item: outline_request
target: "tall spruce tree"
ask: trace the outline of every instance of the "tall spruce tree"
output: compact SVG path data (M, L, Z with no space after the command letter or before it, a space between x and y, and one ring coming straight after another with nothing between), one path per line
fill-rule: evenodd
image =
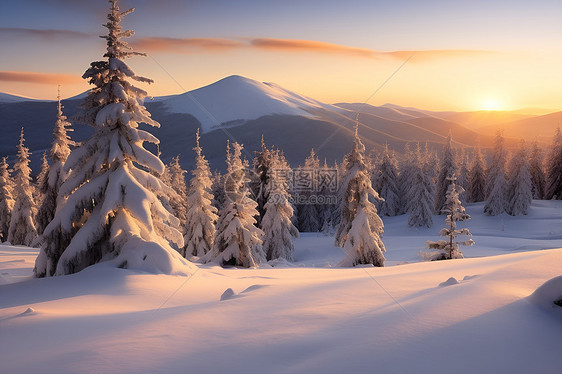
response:
M440 167L440 171L437 180L436 185L435 208L435 214L442 214L445 206L447 192L450 182L449 177L457 174L457 164L455 158L455 153L452 147L452 136L449 134L446 141L441 158Z
M14 204L14 183L10 175L11 171L7 162L7 157L2 157L0 164L0 241L7 241L11 217Z
M272 153L271 164L267 186L267 201L265 205L265 214L261 223L261 227L264 233L263 249L268 260L279 259L284 259L290 261L294 261L294 239L299 237L299 232L292 222L294 211L293 207L290 202L290 180L291 170L284 156L278 151Z
M547 182L545 194L545 199L562 199L562 134L559 126L555 133L555 134L550 152L547 161L546 180Z
M505 212L507 207L507 185L505 167L506 163L507 153L504 147L504 140L501 131L498 131L496 135L495 144L489 169L488 169L486 186L487 190L487 200L484 209L484 213L487 215L495 216Z
M201 257L210 251L214 243L215 229L215 223L218 219L217 210L212 204L213 195L211 194L212 182L212 176L208 162L203 155L199 140L200 140L199 129L196 134L196 145L194 149L196 156L196 166L192 173L189 190L187 196L187 206L186 233L184 237L185 245L180 252L185 258L192 255Z
M186 217L188 208L187 197L187 188L185 178L186 171L181 167L178 156L174 157L166 167L161 179L166 182L168 186L170 186L175 193L171 194L167 199L172 211L180 221L183 228L186 224Z
M446 227L440 230L439 236L447 237L447 240L431 241L427 241L426 244L429 249L436 249L437 251L427 253L421 252L422 257L431 260L440 260L464 258L463 254L459 249L459 245L467 246L471 246L475 243L471 238L472 235L468 228L458 229L456 222L468 220L471 218L466 212L459 198L459 191L463 188L456 185L454 178L449 178L450 183L446 198L444 211L446 214ZM469 238L463 241L457 241L456 238L461 235Z
M18 149L17 160L14 166L15 175L14 182L14 195L15 201L11 216L7 239L12 245L22 245L31 246L37 237L37 233L34 218L36 214L36 208L33 195L34 188L31 184L31 170L29 166L29 159L30 153L28 148L24 144L24 130L22 127Z
M152 83L150 79L137 76L124 61L128 57L142 54L133 51L122 39L134 35L133 30L123 30L120 24L123 17L135 9L121 12L116 0L108 0L111 5L105 26L109 33L102 37L107 41L106 60L93 62L82 77L94 85L82 105L77 120L92 127L95 133L79 147L71 151L64 168L65 172L71 171L59 190L59 198L63 203L43 233L43 243L34 271L37 277L75 273L99 261L111 261L117 266L124 268L138 268L171 274L188 273L193 268L167 243L174 242L179 247L183 247L183 237L179 230L179 220L161 204L158 194L169 194L171 189L155 176L164 172L164 166L158 157L142 147L144 142L159 144L158 139L146 131L138 129L139 123L160 127L143 105L147 92L131 85L131 80Z
M251 193L248 186L249 178L247 174L248 162L241 157L242 145L235 142L232 146L232 152L227 145L227 173L225 177L225 205L219 212L219 216L216 226L216 233L212 250L204 256L203 261L213 261L223 265L232 265L246 267L255 267L266 260L262 247L263 231L256 227L257 203L250 197Z
M320 162L313 149L312 149L309 156L305 160L304 165L296 170L295 180L295 184L294 188L298 191L298 201L303 202L297 205L298 213L298 223L299 231L304 232L318 232L321 228L321 219L319 215L319 210L316 201L320 191L317 191L318 173L320 166Z
M377 213L377 209L370 199L381 199L372 187L367 165L364 156L365 148L358 135L358 129L356 125L353 150L344 158L345 170L342 184L341 219L336 231L335 243L344 249L346 256L338 265L343 266L354 266L360 264L372 264L379 267L384 266L385 259L383 254L386 250L381 238L384 226L382 221Z
M486 167L485 163L480 147L477 147L473 152L473 157L472 162L469 169L468 182L467 201L471 203L485 201L486 199Z
M63 114L59 88L57 111L56 119L53 132L53 140L49 154L51 162L46 171L46 177L42 180L38 180L40 193L41 191L43 198L37 214L37 229L39 234L42 235L45 228L53 218L57 209L57 200L60 187L67 177L67 173L64 169L64 165L70 153L70 147L76 145L68 136L68 132L72 131L71 124L67 121L67 117Z

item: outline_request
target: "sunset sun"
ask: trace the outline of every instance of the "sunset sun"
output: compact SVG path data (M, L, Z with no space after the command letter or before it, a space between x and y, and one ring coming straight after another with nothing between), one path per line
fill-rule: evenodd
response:
M503 103L499 100L495 98L488 98L483 101L481 109L487 111L498 111L505 110L505 107Z

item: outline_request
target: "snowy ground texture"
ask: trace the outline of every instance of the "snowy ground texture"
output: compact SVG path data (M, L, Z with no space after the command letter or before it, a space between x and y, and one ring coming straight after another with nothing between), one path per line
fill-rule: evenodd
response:
M437 262L422 262L418 253L427 239L436 239L443 217L436 217L433 229L407 229L405 216L385 219L386 267L332 268L345 255L331 244L334 239L318 234L304 234L297 242L296 263L256 269L225 269L214 266L201 266L192 277L156 275L112 268L101 263L74 275L44 279L31 279L33 261L38 251L24 247L0 246L0 373L15 373L374 373L559 373L562 350L562 309L547 301L562 290L562 249L546 249L562 247L562 202L535 202L528 217L486 217L480 214L482 203L467 208L474 220L467 222L477 244L465 250L466 259Z

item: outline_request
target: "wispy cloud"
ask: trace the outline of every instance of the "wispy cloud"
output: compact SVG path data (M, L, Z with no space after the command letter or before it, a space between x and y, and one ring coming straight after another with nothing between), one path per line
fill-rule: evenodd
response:
M416 50L394 51L382 51L311 40L264 38L231 39L223 38L180 38L150 37L136 39L130 43L137 50L151 53L168 53L181 54L205 51L225 51L245 48L276 52L302 52L328 54L332 54L353 57L378 59L379 58L389 58L406 59L413 55L412 61L417 62L433 59L492 53L488 51L474 50Z
M215 38L178 38L156 37L151 37L147 38L141 38L131 41L130 44L136 49L143 52L160 52L177 53L181 54L204 50L220 51L244 47L245 44L243 42L231 39Z
M38 37L48 39L56 39L65 38L80 39L93 37L91 35L82 32L69 30L49 29L38 29L22 28L0 27L0 36L19 37Z
M46 73L30 72L8 71L0 71L0 81L9 82L31 83L40 84L73 84L83 82L83 81L79 76L67 74Z

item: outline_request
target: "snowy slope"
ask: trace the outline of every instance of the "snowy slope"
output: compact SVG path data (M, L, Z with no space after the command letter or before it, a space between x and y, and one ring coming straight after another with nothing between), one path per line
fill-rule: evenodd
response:
M253 120L268 115L274 114L304 116L311 116L309 110L327 107L327 105L294 93L271 83L263 83L240 76L233 75L207 86L175 96L160 98L156 98L156 102L162 102L170 113L187 113L192 115L201 123L203 132L208 132L221 125L227 125L237 121Z
M14 95L6 93L0 92L0 104L9 103L14 103L30 101L39 101L39 100L31 98Z
M404 216L386 219L385 243L390 266L383 268L363 267L347 269L330 267L343 257L343 253L332 245L333 239L322 235L305 234L297 242L297 261L295 265L255 269L225 269L214 266L202 266L192 277L155 275L97 265L75 275L45 279L29 279L36 251L23 247L0 246L0 273L4 284L0 286L0 371L8 373L221 373L459 373L553 373L559 371L559 356L562 349L562 311L546 299L556 294L562 282L558 278L540 287L544 283L561 275L562 249L531 251L526 250L562 246L562 202L535 202L529 217L483 217L481 204L470 205L469 212L474 218L468 222L478 246L466 250L467 259L436 262L420 262L417 253L424 241L437 233L440 223L436 216L434 229L406 229ZM229 288L233 290L232 297L221 297Z

